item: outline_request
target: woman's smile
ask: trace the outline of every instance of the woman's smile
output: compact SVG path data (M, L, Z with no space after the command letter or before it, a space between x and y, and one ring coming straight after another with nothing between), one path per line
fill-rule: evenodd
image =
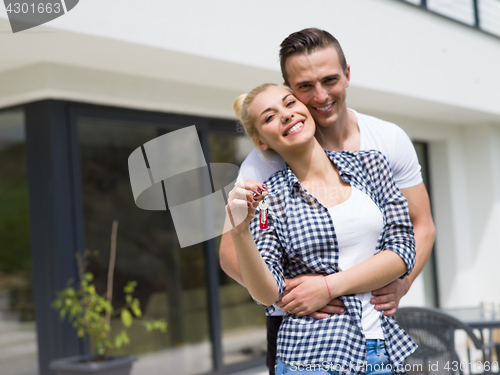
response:
M298 121L294 121L293 123L286 127L284 134L285 138L286 137L296 134L302 130L304 125L304 122L302 121L296 120Z

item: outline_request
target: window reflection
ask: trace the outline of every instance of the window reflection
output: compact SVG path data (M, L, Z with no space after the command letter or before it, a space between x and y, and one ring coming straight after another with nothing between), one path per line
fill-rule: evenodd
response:
M32 270L29 227L29 216L24 119L24 112L20 110L0 112L0 272L0 366L2 375L36 375L38 367L36 333L34 310Z
M180 249L170 213L165 211L148 211L139 209L134 202L128 172L128 156L138 147L162 134L153 126L81 118L78 122L86 246L92 249L99 249L99 256L89 260L89 268L96 276L97 286L100 292L105 290L109 250L111 223L115 218L119 221L117 245L117 254L114 283L114 300L117 308L123 300L123 288L128 280L136 280L138 284L135 294L140 300L145 318L164 318L168 323L167 333L154 332L149 333L139 326L130 330L131 344L121 349L118 353L137 354L141 359L133 366L133 374L163 375L168 374L194 374L212 371L211 347L209 333L205 263L202 244ZM113 325L116 330L120 327L118 320Z

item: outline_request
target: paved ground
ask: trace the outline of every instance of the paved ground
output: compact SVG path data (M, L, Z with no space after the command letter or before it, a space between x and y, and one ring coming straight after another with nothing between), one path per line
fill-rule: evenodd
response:
M38 362L35 326L33 322L23 323L7 319L0 315L0 375L38 375ZM131 375L140 375L197 374L211 371L211 348L209 343L202 343L172 349L164 350L140 356L139 360L134 364ZM227 363L237 363L253 357L263 351L265 346L263 339L265 335L264 329L246 329L232 331L223 336L223 347ZM234 375L266 375L268 370L264 367L254 369L232 374ZM247 348L252 348L251 353L245 353Z
M231 374L232 375L267 375L269 374L268 370L266 366L261 366L256 368L255 368L239 372Z
M0 367L2 375L37 375L37 368L38 364L35 328L34 323L19 323L14 321L2 320L0 315Z

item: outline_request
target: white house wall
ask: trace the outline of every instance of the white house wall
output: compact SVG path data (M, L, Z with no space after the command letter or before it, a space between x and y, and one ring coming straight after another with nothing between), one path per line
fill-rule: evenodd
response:
M352 67L352 85L400 95L500 115L500 108L494 94L500 85L500 75L495 74L500 58L500 44L496 38L396 0L341 0L315 1L313 5L297 0L287 2L258 0L250 2L227 0L206 1L198 0L167 2L159 0L140 2L129 0L111 1L87 0L80 2L71 12L36 30L47 31L41 34L32 31L13 37L8 31L5 9L0 8L0 18L4 19L0 43L10 47L2 51L9 51L0 62L0 71L43 61L90 67L101 70L114 70L124 73L167 79L173 75L179 81L192 82L193 75L200 85L217 85L202 65L192 64L190 57L207 58L257 68L254 72L234 80L217 79L220 83L237 91L247 90L262 81L261 69L277 71L278 46L285 36L304 27L315 26L327 29L337 36L345 50L348 61ZM186 56L176 56L185 62L183 69L171 71L168 62L160 57L158 51L178 52ZM157 63L155 57L164 62L163 67ZM214 77L221 77L216 69ZM125 50L137 52L125 54Z
M500 172L498 154L500 142L500 127L485 125L467 129L466 140L471 146L468 153L468 162L466 166L469 175L474 176L468 179L470 195L472 238L473 242L472 246L475 283L476 290L472 294L474 302L489 300L500 301L500 290L496 287L483 287L488 286L499 285L500 278L497 265L500 264L500 197L497 193L500 189L499 180Z

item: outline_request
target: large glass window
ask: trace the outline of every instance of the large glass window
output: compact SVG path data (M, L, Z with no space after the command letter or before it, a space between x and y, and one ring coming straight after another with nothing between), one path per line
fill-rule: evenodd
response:
M133 375L197 374L211 371L213 367L207 302L206 269L203 244L181 249L179 244L170 213L165 211L145 211L135 205L128 172L128 157L137 147L163 134L153 125L80 118L78 123L85 235L86 246L91 250L98 249L99 255L89 259L89 270L96 274L98 291L104 291L109 257L110 237L112 221L118 219L117 255L114 282L114 305L119 306L123 300L123 288L129 279L137 281L136 295L140 300L145 319L164 318L168 323L167 333L149 333L139 326L132 326L130 345L124 347L120 352L139 356L139 361L133 366ZM112 322L113 329L118 329L120 324L118 319Z
M499 20L500 10L500 2L497 0L401 0L404 1L457 21L467 25L475 27L485 32L496 36L500 36L500 24Z
M24 112L20 109L0 112L0 272L0 367L2 375L35 375L38 371L36 333L34 310L32 268L30 244L28 195L26 159L26 145L24 127Z
M227 365L236 363L263 356L266 350L266 343L265 312L263 307L259 305L252 299L247 290L220 270L220 284L219 289L222 330L223 362ZM210 163L229 163L239 165L253 148L253 144L247 137L230 134L223 134L215 133L209 135L210 153ZM216 241L216 248L219 249L220 237Z
M475 21L474 16L474 10L473 1L469 0L427 0L427 5L428 9L436 12L469 25L474 25Z

